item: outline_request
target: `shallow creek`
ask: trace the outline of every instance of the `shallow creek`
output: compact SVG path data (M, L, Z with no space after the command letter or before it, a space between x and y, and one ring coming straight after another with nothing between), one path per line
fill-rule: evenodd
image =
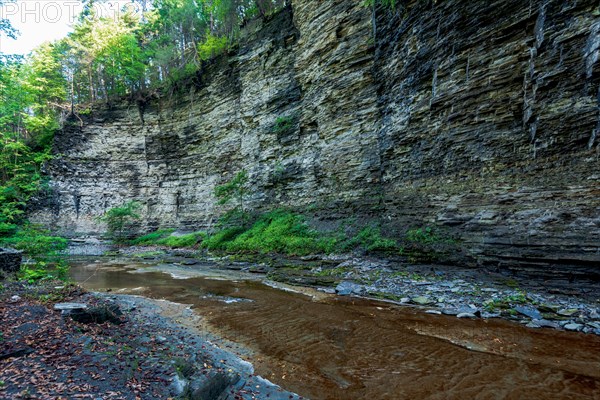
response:
M73 259L71 273L74 280L91 290L140 295L189 305L201 317L194 327L222 337L247 349L245 355L254 365L257 373L288 390L313 399L600 399L600 336L544 329L534 330L503 320L467 320L441 315L425 314L425 310L370 300L330 295L311 289L266 285L260 276L233 271L220 270L210 263L188 266L99 260Z

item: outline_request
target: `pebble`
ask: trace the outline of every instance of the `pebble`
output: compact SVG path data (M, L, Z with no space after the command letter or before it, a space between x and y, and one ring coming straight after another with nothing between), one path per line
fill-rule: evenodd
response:
M482 318L497 318L501 317L501 313L497 312L498 313L486 312L488 311L483 311L481 314Z
M345 281L337 285L336 289L335 287L336 292L340 295L349 295L354 294L358 295L362 294L363 290L362 286L353 282Z
M591 328L599 329L600 331L600 322L588 322L587 325L593 327Z
M443 309L442 312L445 315L449 315L454 316L460 314L460 311L456 309Z
M569 323L564 326L565 329L571 331L576 331L580 330L583 326L583 325L576 323Z
M537 320L531 321L539 325L540 327L544 327L557 329L560 327L557 323L543 319L539 320Z
M416 304L421 305L425 305L434 303L434 301L429 298L422 296L417 296L419 297L412 298L411 301Z
M459 314L455 316L457 316L457 318L468 318L475 319L477 318L475 314L471 313L459 313Z
M21 297L17 295L14 295L10 298L9 303L15 303L21 300Z
M438 310L428 310L424 312L428 314L438 315L442 315L442 312Z
M543 319L541 313L536 309L532 307L518 306L513 308L515 309L514 310L521 314L526 316L534 320L539 320Z
M561 309L556 313L562 316L572 316L580 312L578 311L580 310L574 308L570 309Z
M80 310L87 309L87 305L83 303L56 303L54 306L54 310L67 311Z

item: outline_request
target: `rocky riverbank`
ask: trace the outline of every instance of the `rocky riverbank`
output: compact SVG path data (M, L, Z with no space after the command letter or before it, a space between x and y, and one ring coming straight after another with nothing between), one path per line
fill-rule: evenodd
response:
M127 247L115 249L108 253L112 257L125 257L144 262L174 264L191 272L200 265L231 270L238 270L264 276L265 280L318 288L326 293L373 298L398 304L423 308L425 313L453 315L459 318L503 318L534 328L551 328L600 335L600 288L596 285L582 285L566 281L524 278L504 271L429 264L409 264L395 260L352 255L340 255L297 257L286 257L278 255L213 255L189 249L174 250L155 246L151 247ZM102 254L104 247L98 247L97 254ZM93 249L87 248L89 254Z
M254 374L252 365L211 343L208 334L193 331L177 323L175 317L190 321L196 318L193 312L184 306L132 296L121 296L86 293L81 288L71 285L65 286L55 282L42 285L30 285L22 283L5 283L0 290L0 397L19 399L48 398L65 399L80 398L99 399L202 399L211 398L234 399L290 399L299 397L276 386ZM90 312L85 320L71 317L56 309L56 303L68 302L86 304L88 310L103 310L112 317L98 319Z

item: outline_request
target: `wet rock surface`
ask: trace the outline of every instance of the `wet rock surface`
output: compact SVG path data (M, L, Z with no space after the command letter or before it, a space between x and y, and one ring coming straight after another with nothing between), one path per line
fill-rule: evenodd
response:
M551 281L529 279L525 280L498 273L438 265L411 265L384 259L348 255L318 256L295 258L276 255L254 256L207 256L195 251L153 253L148 258L130 257L142 248L121 249L123 263L136 262L149 265L143 270L169 273L179 279L192 278L202 270L219 271L238 271L244 274L240 279L266 280L299 286L315 287L324 293L345 296L367 297L409 306L423 307L425 311L453 316L462 315L471 318L500 318L514 321L533 328L547 328L564 329L567 324L581 324L572 330L600 335L600 287L589 288L572 285L568 288ZM245 300L218 296L212 296L216 300L232 303Z
M319 287L324 291L344 296L358 296L375 298L406 305L421 306L433 311L462 318L502 318L528 325L533 328L544 327L573 330L600 335L600 288L590 289L572 285L569 290L557 288L553 283L540 280L524 280L484 271L478 271L467 268L460 269L435 265L405 265L382 259L346 256L314 257L310 260L278 258L256 259L256 263L262 263L264 269L268 271L267 278L282 282ZM243 271L250 271L251 260L244 263L228 261L230 257L215 261L218 265Z

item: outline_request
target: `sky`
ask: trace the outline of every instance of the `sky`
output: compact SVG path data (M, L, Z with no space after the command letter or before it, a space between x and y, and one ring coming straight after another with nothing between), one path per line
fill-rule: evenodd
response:
M83 8L81 0L17 0L0 7L0 18L8 19L11 23L20 33L16 41L0 34L0 52L7 54L18 54L25 55L44 42L56 40L66 36L71 30L71 26ZM113 0L95 4L96 13L101 16L112 17L126 5L131 5L131 0Z

